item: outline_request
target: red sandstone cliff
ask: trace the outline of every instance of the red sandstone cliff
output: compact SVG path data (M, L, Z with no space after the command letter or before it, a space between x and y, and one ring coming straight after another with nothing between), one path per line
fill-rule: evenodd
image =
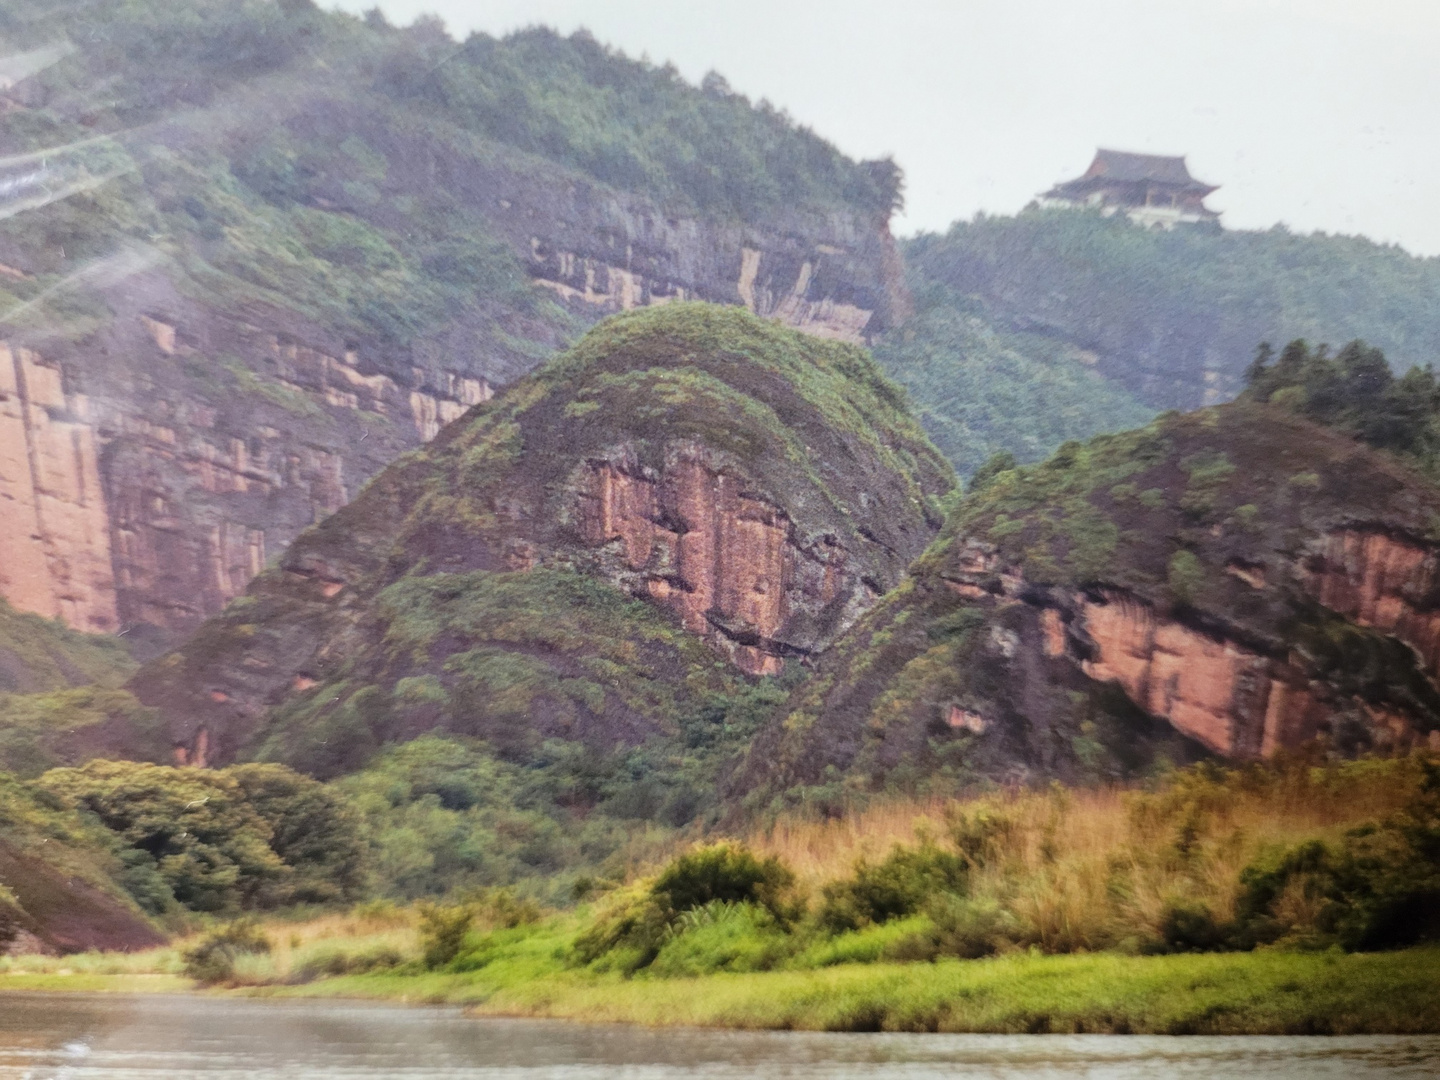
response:
M373 469L402 448L434 437L440 426L492 393L484 381L448 372L443 389L427 378L405 387L383 374L361 375L353 355L333 356L249 325L208 324L200 336L154 317L112 329L131 371L97 379L83 356L57 362L27 348L0 346L0 594L13 605L91 631L114 632L139 626L168 637L189 630L234 597L300 529L339 508ZM211 365L220 349L240 351L254 366L259 402L217 400L176 385L146 385L145 370L178 358ZM98 386L96 395L70 389L76 383ZM252 426L236 422L245 411Z
M1071 660L1093 680L1116 683L1136 705L1223 756L1239 758L1266 756L1307 743L1323 730L1337 707L1359 708L1379 730L1382 741L1402 747L1433 740L1402 711L1347 699L1306 672L1303 657L1265 655L1216 628L1203 630L1161 613L1155 606L1122 590L1106 589L1092 594L1077 592L1060 597L1061 606L1044 606L1039 614L1040 648L1046 657ZM1394 637L1412 649L1432 682L1440 673L1440 614L1434 607L1440 550L1374 530L1344 527L1319 538L1308 555L1287 570L1306 592L1336 614ZM1018 568L1003 568L992 546L972 543L958 557L948 584L953 592L972 600L1016 602L1026 589ZM1263 590L1277 568L1231 565L1230 572L1252 589ZM986 580L1001 582L998 595L980 584Z
M847 565L846 550L830 535L807 544L787 513L768 499L755 495L744 476L715 469L703 447L687 446L668 454L665 470L657 476L642 476L637 468L605 462L587 464L577 490L576 524L586 543L618 545L618 577L633 590L675 611L688 631L706 636L726 649L741 669L751 674L777 674L790 646L786 636L796 616L816 617L838 600L862 611L866 590Z

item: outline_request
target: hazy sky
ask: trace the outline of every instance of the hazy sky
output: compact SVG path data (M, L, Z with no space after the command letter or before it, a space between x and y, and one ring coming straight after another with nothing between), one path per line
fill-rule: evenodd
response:
M1192 175L1223 187L1209 201L1231 228L1269 227L1279 221L1296 230L1359 233L1427 255L1440 254L1440 0L888 0L722 0L381 0L390 21L407 25L418 13L437 13L458 38L475 29L497 34L539 22L568 32L581 26L630 55L673 61L692 82L713 68L751 98L765 97L857 158L893 155L907 175L907 208L896 231L936 230L978 211L1012 213L1051 183L1083 172L1096 147L1188 155ZM346 11L374 6L374 0L345 0Z

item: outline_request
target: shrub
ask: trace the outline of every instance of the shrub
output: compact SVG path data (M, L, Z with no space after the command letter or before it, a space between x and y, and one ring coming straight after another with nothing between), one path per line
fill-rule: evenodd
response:
M946 817L950 839L960 854L971 867L983 868L998 859L1018 829L1012 817L984 807L967 814L956 804L947 809Z
M817 937L794 963L799 967L813 968L852 963L874 963L888 958L895 959L905 942L929 933L932 925L927 916L918 915L866 927L862 930L842 932L832 937Z
M593 964L609 957L608 966L627 971L633 971L651 962L658 953L674 912L658 903L651 887L634 886L611 893L587 930L578 935L573 945L574 959L583 964Z
M357 953L349 953L339 950L328 950L307 956L292 970L290 982L302 983L321 978L353 974L360 974L393 968L403 963L405 959L398 949L388 946L382 946Z
M723 842L697 848L671 861L649 886L633 887L613 893L588 930L577 936L573 947L576 960L589 965L604 960L606 967L632 972L653 963L666 943L689 928L714 921L715 913L740 905L762 912L779 933L785 931L803 912L803 903L793 894L794 874L776 857L760 859L744 846L733 842ZM733 929L706 934L707 938L740 932ZM691 914L703 910L709 914Z
M480 917L491 925L507 929L513 929L538 922L543 913L538 903L530 897L516 897L509 889L500 889L490 894L481 905Z
M938 955L972 959L991 955L1022 943L1023 932L1016 918L993 899L975 899L952 896L941 896L932 900L926 907L934 926L933 937Z
M1166 952L1200 952L1219 951L1230 945L1233 935L1230 928L1217 921L1209 907L1201 903L1185 902L1172 902L1166 906L1161 918L1160 937Z
M364 850L360 836L360 818L335 790L277 764L248 764L217 770L170 767L136 762L95 760L79 768L52 769L40 778L41 787L81 810L88 811L120 841L121 882L140 906L155 915L178 903L195 911L221 912L272 908L286 904L331 902L354 897L362 887Z
M699 848L676 859L663 870L652 885L652 894L656 902L676 914L717 902L752 903L764 908L781 924L789 923L798 913L796 902L791 894L795 880L792 872L774 856L761 860L741 844L723 842Z
M862 857L857 863L852 877L826 886L824 890L825 901L819 916L821 924L833 932L856 929L918 912L930 898L942 894L963 895L966 887L967 862L964 856L943 851L929 843L913 848L897 844L883 862L872 864Z
M153 866L177 901L193 910L219 912L252 905L266 891L290 875L286 866L269 845L272 828L250 803L243 788L225 772L116 761L93 761L80 768L52 770L40 778L39 785L73 805L91 813L125 845L144 854L134 870Z
M714 901L683 913L670 925L668 937L650 966L652 973L662 977L693 976L722 971L742 972L770 970L789 953L788 937L767 910L754 904Z
M422 961L427 969L436 970L450 963L459 953L474 920L474 910L468 906L444 906L428 903L420 906L420 938L422 950Z
M204 985L212 985L230 980L234 976L236 957L245 954L262 954L270 952L270 943L257 923L250 919L241 919L216 929L204 936L198 944L182 953L184 974Z
M326 903L355 898L363 888L364 853L359 815L336 790L279 764L244 764L222 771L242 789L248 803L270 828L269 846L292 872L272 884L257 898L260 906L300 903Z
M1337 847L1314 840L1249 865L1241 872L1236 922L1230 933L1231 941L1241 947L1276 941L1322 945L1333 941L1350 950L1397 948L1440 938L1440 762L1421 762L1422 783L1403 813L1350 830Z

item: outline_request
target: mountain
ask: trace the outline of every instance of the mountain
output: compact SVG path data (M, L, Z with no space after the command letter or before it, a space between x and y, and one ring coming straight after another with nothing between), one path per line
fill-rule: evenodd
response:
M995 454L1009 454L1023 463L1041 460L1065 442L1146 424L1156 412L1117 381L1103 378L1087 360L1091 356L1071 344L1036 333L1002 329L989 321L977 305L911 271L910 277L915 291L915 314L873 346L875 357L887 374L905 387L921 425L964 478L971 476Z
M1044 464L983 474L905 582L843 636L755 742L733 790L753 806L793 800L836 801L848 790L944 789L975 781L1030 782L1047 776L1075 782L1121 779L1207 754L1248 761L1319 740L1336 752L1389 751L1440 743L1440 595L1434 590L1440 565L1440 488L1397 458L1301 414L1292 395L1288 404L1244 400L1187 414L1167 413L1145 429L1065 445Z
M295 540L280 561L177 650L146 665L129 684L139 698L162 713L180 761L211 764L258 756L323 776L358 768L381 746L436 729L483 740L513 762L587 746L592 754L674 737L689 722L697 745L711 745L727 713L706 713L707 702L743 695L754 678L780 676L788 658L814 657L894 585L938 531L955 478L863 349L793 332L734 307L679 303L614 316L575 345L380 473L353 502Z
M918 315L878 345L877 358L890 376L907 387L929 434L966 476L996 452L1010 452L1023 463L1041 460L1063 441L1136 426L1163 408L1191 409L1228 400L1243 390L1243 374L1259 343L1307 339L1314 344L1362 339L1383 351L1399 369L1430 364L1440 352L1440 259L1424 258L1358 237L1292 234L1282 227L1252 232L1194 224L1169 231L1142 228L1123 217L1070 209L1037 209L1011 217L981 216L904 242L903 253Z
M305 0L103 0L77 7L4 0L0 20L9 48L0 107L0 500L0 593L14 605L89 631L126 631L140 654L153 656L218 610L305 528L344 505L370 476L612 311L685 298L739 304L823 336L859 341L882 330L904 306L904 285L886 223L898 199L899 173L889 162L855 163L769 106L732 93L718 76L692 87L672 68L627 59L580 33L566 39L546 30L454 42L433 19L406 29L320 10Z

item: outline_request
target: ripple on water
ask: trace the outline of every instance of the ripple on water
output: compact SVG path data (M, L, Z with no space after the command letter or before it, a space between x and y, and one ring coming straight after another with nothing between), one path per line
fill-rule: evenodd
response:
M809 1078L911 1080L964 1077L1027 1080L1062 1077L1107 1080L1300 1078L1304 1080L1429 1080L1440 1075L1440 1036L1290 1037L998 1036L729 1032L466 1018L458 1010L331 1002L289 1002L153 996L7 994L0 998L0 1080L244 1080L282 1076L296 1080L550 1080L805 1080Z

